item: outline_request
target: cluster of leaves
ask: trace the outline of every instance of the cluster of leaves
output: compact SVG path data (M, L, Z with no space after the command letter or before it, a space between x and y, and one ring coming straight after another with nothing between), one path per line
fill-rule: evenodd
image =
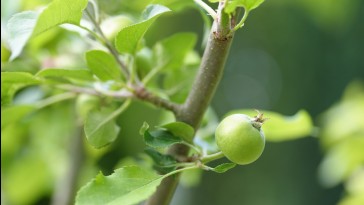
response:
M125 16L120 20L128 20L119 23L120 18L108 18L118 25L118 32L114 35L102 25L104 21L100 16L99 9L94 1L81 0L77 1L69 1L55 0L40 12L27 11L14 15L7 24L9 34L8 43L11 53L10 60L21 57L21 53L28 41L56 26L61 25L66 29L78 32L86 37L86 42L90 41L94 49L86 52L85 59L87 66L75 69L47 67L39 71L33 72L19 72L12 68L10 63L5 72L1 72L2 132L4 136L1 144L9 146L2 150L4 162L10 169L3 170L9 180L17 178L21 181L23 175L18 171L13 172L10 165L18 156L17 151L20 147L16 147L10 140L17 138L14 128L31 118L31 123L25 123L34 128L33 123L39 114L59 106L58 102L63 102L68 112L75 106L77 115L58 116L59 126L65 122L68 126L59 127L67 130L67 136L72 136L75 131L75 125L83 124L85 135L89 143L95 148L101 148L116 140L120 130L116 118L129 107L133 92L133 88L128 87L128 84L140 81L150 89L166 98L177 101L183 100L191 83L190 82L199 63L199 57L193 49L197 40L195 35L191 33L180 33L160 41L150 48L145 45L143 39L144 35L156 19L160 16L171 12L165 5L177 9L192 5L192 0L182 4L177 1L157 1L153 4L146 7L141 19L137 20ZM34 183L28 183L33 187L36 180L49 181L59 178L67 167L65 163L58 162L61 169L57 168L48 172L44 164L51 163L55 161L47 158L44 162L38 159L39 163L28 168L34 167L37 173L44 173L43 177L34 177ZM24 191L11 189L12 185L6 182L6 188L10 194L9 199L19 204L24 204L26 200L33 200L22 196L30 190L28 186L24 186ZM45 136L47 134L67 141L64 132L53 133L59 131L58 126L56 130L38 129L46 131ZM49 183L36 182L44 188L38 188L39 193L29 192L34 198L51 188ZM41 150L20 162L25 162L43 155L50 156L45 150ZM26 98L21 100L22 95L33 95L35 92L40 94L32 101ZM40 120L51 128L52 118L49 122ZM23 130L19 135L26 136L27 129ZM61 143L50 143L65 146L65 142ZM58 173L52 176L54 170ZM61 112L66 110L62 107Z
M202 169L219 173L223 173L236 166L236 163L223 163L213 168L206 165L209 162L220 158L224 155L219 155L215 158L213 157L216 153L209 155L203 154L209 152L203 149L213 150L214 142L208 144L208 139L197 135L193 141L194 129L185 123L179 122L173 122L158 127L151 131L148 124L144 123L140 131L144 138L145 143L148 147L145 152L154 160L154 168L165 175L157 175L152 172L146 173L148 169L143 169L137 166L127 166L117 170L111 176L104 176L100 174L88 184L81 189L78 195L78 200L79 204L98 204L92 202L90 196L93 195L98 195L100 200L107 201L112 201L112 203L121 202L129 204L128 201L132 204L143 200L152 194L163 178L182 171L193 169ZM295 116L289 117L285 117L277 113L272 112L268 112L267 116L271 117L275 124L262 128L267 135L267 140L272 141L281 141L295 139L308 136L312 130L312 126L311 119L305 111L300 111ZM167 149L174 144L184 144L192 148L189 155L183 159L177 159L169 155L165 154ZM106 195L102 194L102 190L106 190L111 187L117 191L111 197L110 192ZM134 187L126 187L124 180L133 180L137 180L132 183ZM253 110L234 111L234 113L251 113L256 112ZM287 135L283 130L286 126L291 128ZM130 192L124 192L127 188ZM133 169L136 173L132 174Z
M128 81L140 79L144 84L160 93L178 101L183 100L189 87L192 76L199 62L199 57L193 50L196 40L196 35L189 33L180 33L159 42L151 49L143 45L142 40L144 35L150 26L160 15L170 12L168 8L161 5L150 5L145 9L142 20L121 29L115 37L115 47L118 52L123 55L123 59L128 64L123 64L112 53L100 49L87 51L85 55L86 63L88 68L76 69L51 68L43 69L34 75L22 72L12 72L2 73L2 106L10 105L12 97L18 90L30 85L47 85L73 92L84 92L91 95L106 97L126 98L132 95L130 88L126 85ZM82 15L86 15L91 20L99 22L95 18L97 13L89 14L98 10L95 5L83 0L70 3L66 1L54 1L39 14L35 12L24 12L14 15L9 21L8 25L10 36L9 45L12 52L10 59L16 58L20 53L28 40L55 26L66 23L76 25L89 31L91 35L107 46L113 46L108 44L108 39L102 39L103 33L98 34L90 30L99 25L87 28L80 24ZM84 118L86 135L92 145L97 148L102 147L114 141L118 133L118 129L113 121L120 113L124 111L129 103L125 103L118 109L104 105L102 109L95 110L100 104L99 100L86 101L89 105L92 101L94 105L86 108L82 105L78 106ZM21 106L22 112L18 111L16 107L7 108L17 113L18 118L27 114L32 110L28 107ZM25 29L23 26L25 21L32 21ZM188 79L175 84L177 79ZM104 104L111 101L104 100ZM68 5L73 5L70 10ZM90 115L86 114L91 110Z
M346 194L339 204L342 205L349 205L364 204L364 154L363 150L364 144L364 117L362 113L364 113L364 86L362 82L357 81L350 84L345 91L341 101L322 114L320 119L322 129L320 133L320 142L326 154L319 167L319 174L322 184L329 188L337 185L340 183L345 182Z

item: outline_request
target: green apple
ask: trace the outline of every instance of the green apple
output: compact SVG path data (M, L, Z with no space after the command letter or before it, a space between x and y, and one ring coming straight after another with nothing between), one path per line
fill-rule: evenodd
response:
M261 155L264 149L265 145L265 137L261 127L264 121L261 113L257 117L251 118L247 115L241 114L233 114L223 119L216 129L215 135L217 144L220 149L225 156L231 161L237 164L243 165L251 163L257 160Z

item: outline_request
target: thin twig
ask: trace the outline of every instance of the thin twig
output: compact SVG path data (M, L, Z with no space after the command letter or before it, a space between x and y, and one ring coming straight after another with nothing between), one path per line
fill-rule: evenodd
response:
M100 35L103 40L103 42L106 47L114 57L119 65L122 71L126 78L127 79L129 79L130 75L130 73L125 63L120 60L119 55L115 48L114 48L110 42L106 37L99 25L89 12L86 9L86 13L94 25L96 30Z
M231 34L236 31L240 28L243 27L246 20L249 14L249 11L246 9L245 8L244 14L242 18L238 24L231 30L229 34Z
M82 94L86 94L98 96L102 96L103 95L99 92L93 89L89 88L82 87L71 85L66 84L64 85L57 85L56 87L60 89L65 90L76 93Z
M166 109L171 111L176 114L180 111L181 105L177 104L165 99L159 97L151 93L142 86L140 84L139 86L135 86L134 90L134 94L138 99L149 102L157 106L158 107L162 107Z
M203 164L205 164L218 159L225 157L225 156L221 151L210 155L203 156L200 160Z
M40 101L36 104L38 109L40 109L55 103L65 100L71 99L76 97L76 94L72 92L67 92L69 93L64 93L52 96L48 98L44 99Z
M129 99L136 98L141 100L152 104L158 107L161 107L171 111L174 113L178 113L181 108L181 105L172 102L155 95L147 90L142 86L141 85L135 86L134 86L130 89L124 89L117 91L103 91L97 90L90 88L80 87L72 85L58 85L57 88L69 91L69 92L78 93L83 94L81 93L98 96L100 97L105 96L122 99Z

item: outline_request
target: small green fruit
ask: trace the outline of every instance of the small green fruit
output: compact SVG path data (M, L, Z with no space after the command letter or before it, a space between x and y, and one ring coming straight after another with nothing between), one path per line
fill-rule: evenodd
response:
M264 134L261 129L261 127L264 121L262 114L259 113L257 117L251 118L249 116L242 114L234 114L224 118L218 126L215 133L216 138L216 142L218 146L224 155L231 161L237 164L243 165L251 163L257 160L261 155L264 149L265 145L265 138Z

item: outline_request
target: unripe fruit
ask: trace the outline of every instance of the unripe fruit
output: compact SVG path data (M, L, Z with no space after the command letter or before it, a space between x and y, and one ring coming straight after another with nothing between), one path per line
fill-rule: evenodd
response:
M251 163L257 160L261 155L264 149L265 145L265 138L263 133L261 127L264 121L262 114L259 113L257 117L251 118L249 116L242 114L233 114L223 119L216 129L215 135L217 144L220 149L225 156L231 161L238 164L242 165Z

